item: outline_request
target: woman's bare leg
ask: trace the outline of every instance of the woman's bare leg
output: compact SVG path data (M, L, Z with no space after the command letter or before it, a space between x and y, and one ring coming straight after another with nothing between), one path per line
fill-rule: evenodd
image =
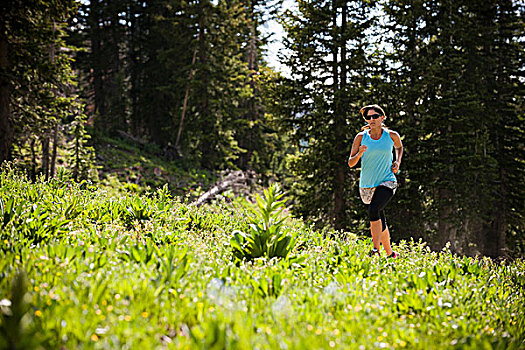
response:
M390 239L390 235L388 227L386 227L386 229L382 232L381 237L381 242L387 254L387 256L390 256L391 255L393 251L392 251Z
M381 236L382 236L381 231L382 227L381 220L376 220L378 221L372 221L370 222L371 232L373 244L373 248L377 249L379 252L381 241L382 243Z
M382 242L389 256L392 252L390 245L390 237L388 229L386 226L386 219L383 210L394 194L392 189L382 186L378 186L375 191L370 203L367 207L369 213L369 217L374 221L370 221L370 226L373 244L373 248L379 250ZM386 237L387 238L382 238L384 232ZM379 218L379 220L375 220L375 218ZM386 228L383 230L383 225Z

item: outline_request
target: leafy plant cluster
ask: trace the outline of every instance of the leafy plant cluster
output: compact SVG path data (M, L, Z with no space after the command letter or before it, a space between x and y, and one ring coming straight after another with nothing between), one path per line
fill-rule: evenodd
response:
M0 197L2 201L0 260L0 348L40 347L45 348L154 348L303 349L442 348L475 349L484 348L519 349L525 345L525 261L499 263L483 258L459 257L446 250L432 253L423 242L401 242L394 247L403 257L395 260L367 256L370 242L353 234L317 231L298 220L277 218L280 196L274 187L255 206L249 202L217 203L199 209L172 197L165 190L139 195L67 180L29 182L25 177L4 171L0 176ZM278 223L282 234L297 239L290 252L298 259L234 259L231 241L233 231L266 233ZM39 227L39 236L30 234L32 227ZM260 217L249 218L254 209ZM261 229L250 228L257 221Z
M250 229L247 234L239 230L235 230L230 241L234 256L240 260L247 259L252 259L262 257L272 258L276 257L287 258L290 254L294 246L296 238L288 234L287 230L282 226L287 216L281 217L286 202L282 198L284 194L277 185L272 185L269 189L264 191L265 197L256 196L257 206L257 210L253 212L254 217L249 225Z

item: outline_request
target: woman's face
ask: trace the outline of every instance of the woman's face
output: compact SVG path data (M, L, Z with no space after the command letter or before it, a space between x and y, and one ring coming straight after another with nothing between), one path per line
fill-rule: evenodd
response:
M365 120L370 126L371 127L381 126L385 118L383 114L382 113L372 109L371 108L366 115Z

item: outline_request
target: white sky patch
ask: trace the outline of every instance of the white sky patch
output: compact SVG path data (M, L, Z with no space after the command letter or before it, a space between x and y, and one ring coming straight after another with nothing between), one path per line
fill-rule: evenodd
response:
M263 35L270 35L269 42L265 47L266 51L265 59L269 66L282 73L289 76L290 74L290 69L286 66L280 63L278 56L280 52L284 50L283 39L285 35L284 29L280 23L276 20L271 20L262 25L260 29ZM285 10L293 9L296 5L295 0L284 0L280 13L281 15Z

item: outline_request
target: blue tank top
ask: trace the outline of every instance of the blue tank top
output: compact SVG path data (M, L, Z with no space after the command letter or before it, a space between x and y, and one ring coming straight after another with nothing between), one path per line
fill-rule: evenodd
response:
M376 187L386 181L396 181L396 178L391 168L393 160L393 152L392 152L394 144L387 129L383 129L380 139L374 141L369 134L370 130L366 130L363 134L361 145L367 145L367 150L363 154L361 158L361 173L359 186L363 188Z

